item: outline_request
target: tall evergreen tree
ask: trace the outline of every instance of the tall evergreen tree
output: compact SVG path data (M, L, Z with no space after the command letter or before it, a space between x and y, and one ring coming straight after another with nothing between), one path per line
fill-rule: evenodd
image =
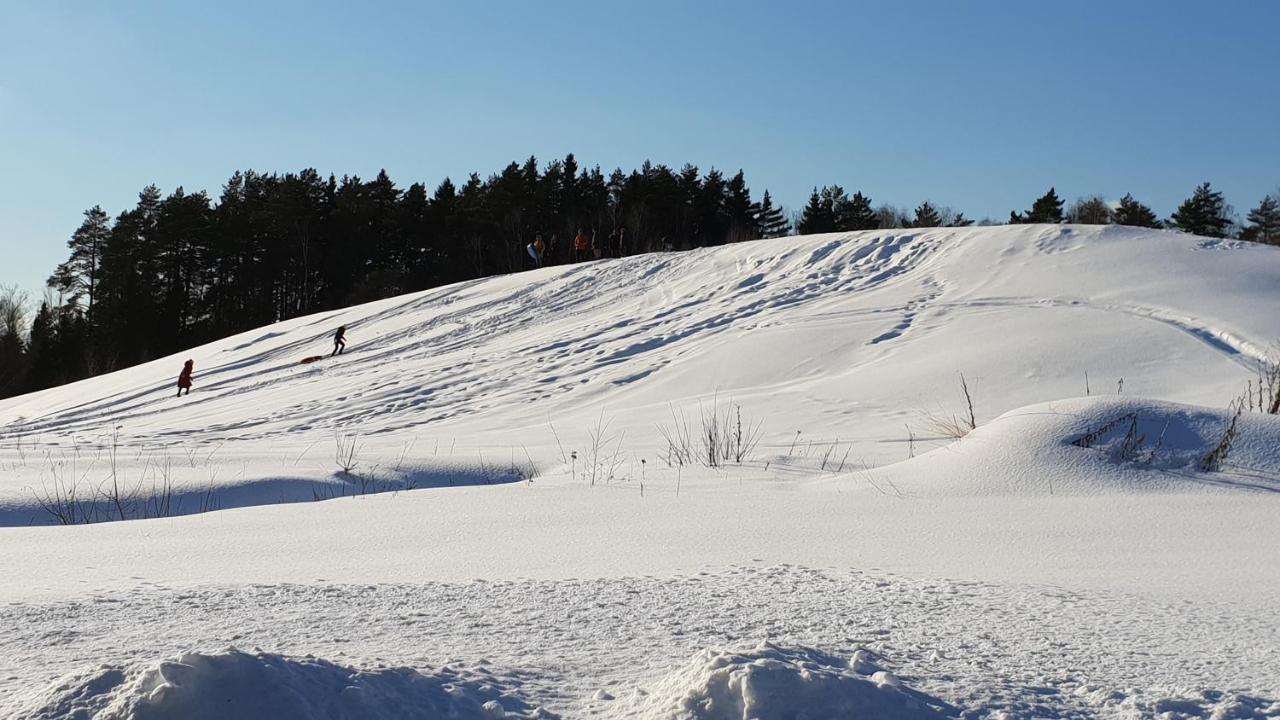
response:
M871 200L860 191L856 191L852 197L842 198L839 205L836 209L837 223L840 230L849 231L856 231L874 229L879 228L879 218L872 206Z
M751 201L749 189L746 185L743 171L739 170L727 183L723 203L723 211L727 221L727 233L724 242L736 242L760 238L760 229L756 215L756 208Z
M68 242L71 253L69 259L59 266L48 283L67 296L71 304L78 305L81 296L86 297L85 312L92 314L99 271L100 256L111 231L111 220L99 205L84 211L84 220Z
M770 192L766 190L759 205L757 213L757 221L760 227L762 237L769 238L776 238L786 236L790 230L790 224L786 218L782 206L774 206Z
M1270 195L1263 198L1257 207L1250 211L1247 217L1248 224L1241 234L1241 239L1270 244L1280 244L1280 202L1275 195Z
M914 218L912 222L912 227L920 228L937 227L942 225L941 217L935 207L930 202L926 201L918 206L915 210Z
M1205 237L1225 238L1231 223L1229 212L1221 192L1213 191L1209 182L1205 182L1197 188L1191 197L1184 201L1170 218L1171 224L1184 232Z
M825 188L821 194L815 186L803 211L796 230L802 235L832 232L836 231L836 220L833 207L830 201L830 197Z
M1063 200L1056 195L1055 188L1051 187L1049 191L1034 202L1032 208L1025 214L1025 223L1041 223L1058 224L1063 222Z
M1113 213L1112 219L1115 224L1120 225L1153 228L1160 228L1162 225L1153 211L1147 206L1135 200L1131 194L1126 194L1120 201Z

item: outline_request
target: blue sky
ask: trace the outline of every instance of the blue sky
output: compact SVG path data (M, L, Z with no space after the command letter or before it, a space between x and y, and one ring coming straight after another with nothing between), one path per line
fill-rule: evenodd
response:
M1165 217L1198 183L1209 179L1242 212L1280 185L1280 2L664 2L237 2L0 2L0 284L16 283L35 292L66 253L65 242L86 208L99 203L113 215L130 206L145 184L216 192L235 168L282 171L306 168L371 177L384 167L401 186L498 170L510 160L576 155L585 163L632 168L645 160L744 171L757 197L766 187L789 207L801 205L813 185L835 183L905 207L926 199L978 216L1004 217L1053 185L1066 197L1133 194Z

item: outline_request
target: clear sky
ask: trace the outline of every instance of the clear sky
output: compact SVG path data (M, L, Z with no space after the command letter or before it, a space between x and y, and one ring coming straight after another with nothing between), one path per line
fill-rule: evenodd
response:
M790 207L801 205L813 185L836 183L868 193L874 201L913 206L925 198L975 217L1005 218L1053 185L1068 199L1096 192L1113 199L1130 191L1164 217L1199 183L1208 179L1243 211L1280 186L1280 1L990 2L665 2L331 2L324 0L173 2L0 0L0 283L17 283L35 292L66 253L65 242L87 207L100 203L112 216L132 205L144 184L217 192L235 168L282 171L306 168L371 177L384 167L400 186L493 171L533 154L543 161L574 151L582 163L630 169L645 160L745 172L756 197L766 188Z

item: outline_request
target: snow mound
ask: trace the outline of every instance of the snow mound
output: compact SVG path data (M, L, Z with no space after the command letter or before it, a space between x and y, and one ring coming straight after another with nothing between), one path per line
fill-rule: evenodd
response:
M887 491L926 495L1022 495L1087 494L1203 490L1244 490L1280 492L1280 416L1216 409L1127 396L1105 396L1062 400L1028 406L1004 414L949 445L901 463L862 474L864 478ZM1205 471L1205 463L1234 425L1228 448L1210 473Z
M742 653L703 650L682 669L664 679L643 702L643 716L656 720L670 718L684 720L787 720L803 718L944 718L944 703L905 687L892 673L877 669L860 653L847 662L811 648L786 648L767 643Z
M493 720L501 718L551 717L502 689L492 678L468 677L446 667L428 672L405 667L357 670L315 658L296 658L231 649L216 654L186 653L176 660L130 670L107 666L66 676L28 701L14 716L34 720L75 717L84 720L140 720L181 717L185 720L317 718L456 718L460 720Z

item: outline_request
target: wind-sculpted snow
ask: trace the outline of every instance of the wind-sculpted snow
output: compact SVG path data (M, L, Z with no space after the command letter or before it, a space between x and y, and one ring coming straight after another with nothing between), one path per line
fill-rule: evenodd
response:
M908 461L862 473L866 481L916 496L1019 496L1076 495L1163 492L1248 491L1280 494L1280 416L1246 412L1237 417L1232 410L1172 404L1141 397L1113 396L1067 399L1020 408L994 419L947 446ZM1213 472L1203 472L1202 465L1234 424L1230 448L1222 465Z
M13 630L0 635L0 717L63 717L75 706L97 720L105 707L181 708L190 699L201 698L212 713L225 701L282 698L318 717L347 717L357 709L367 717L409 717L448 690L463 719L495 699L511 714L628 720L715 718L792 720L808 709L808 717L1146 718L1172 709L1192 717L1259 718L1280 714L1280 659L1275 652L1272 608L1160 600L1140 594L901 577L880 573L753 564L681 576L360 585L325 583L172 589L153 587L41 603L0 605L0 621ZM215 649L248 642L274 650L232 653Z
M331 720L421 719L492 720L531 717L529 703L501 687L500 681L482 672L465 675L448 668L425 672L404 667L358 670L315 658L291 658L265 653L246 653L234 649L212 654L192 653L130 671L108 666L63 677L14 714L32 720L59 720L70 717L86 720L177 720L280 720L284 718L327 718ZM555 717L540 712L537 717Z
M927 720L944 718L957 711L942 702L906 688L891 672L874 668L863 650L846 662L811 648L782 648L766 642L751 650L739 653L707 650L700 653L684 668L665 679L653 689L653 697L643 703L654 720L673 718L684 720L783 720L797 716L825 718L899 718L903 720Z
M335 434L360 437L364 487L400 488L390 467L450 465L481 476L568 464L562 433L582 437L603 415L631 455L659 453L673 409L694 409L715 399L738 404L763 421L760 449L789 447L798 430L807 442L849 444L849 456L866 466L903 460L908 439L921 450L941 444L917 426L921 412L956 413L959 374L970 382L981 421L1030 404L1093 393L1126 393L1219 407L1239 393L1280 333L1280 316L1267 310L1280 279L1280 250L1241 243L1206 252L1196 237L1130 228L1019 226L1011 227L879 231L775 240L551 268L479 280L278 323L128 370L0 403L0 523L52 522L36 500L60 483L75 482L84 498L125 474L133 488L172 483L189 513L210 488L242 488L215 507L295 501L299 493L277 492L282 482L323 497L353 493L330 485L356 482L334 458ZM339 324L349 328L346 354L303 366L299 358L329 351L329 336ZM186 358L195 360L196 386L190 397L172 398L172 379Z
M1022 226L880 231L783 239L545 269L480 280L277 323L145 365L0 403L0 526L0 709L18 717L196 715L227 699L274 698L305 717L398 716L408 707L446 707L465 717L506 714L641 719L849 715L986 718L1279 717L1276 548L1280 546L1280 419L1227 404L1258 385L1257 364L1277 351L1280 249L1129 227ZM326 353L337 326L348 327L346 354L303 365L299 358ZM173 380L185 359L196 361L193 394L173 398Z

